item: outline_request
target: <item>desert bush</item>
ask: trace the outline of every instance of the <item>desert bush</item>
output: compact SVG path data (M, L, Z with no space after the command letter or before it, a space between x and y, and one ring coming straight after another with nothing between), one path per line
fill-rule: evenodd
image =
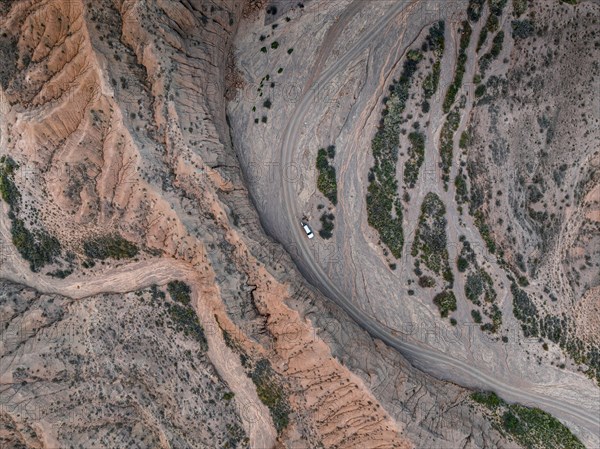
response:
M436 305L440 311L440 315L444 318L448 316L449 312L456 310L456 299L454 293L450 290L445 290L434 297L433 301Z
M520 17L525 11L527 8L527 4L528 0L512 0L513 8L513 12L516 17Z
M396 174L400 128L403 119L401 115L405 108L409 95L409 90L419 62L422 58L421 53L415 50L411 50L404 64L400 79L389 86L390 93L383 113L381 123L371 143L371 147L375 165L370 169L368 177L369 183L367 195L367 212L369 225L377 230L383 244L388 247L395 258L401 257L404 239L402 224L402 206L398 197Z
M420 132L416 131L410 133L408 136L411 145L407 152L409 157L405 163L404 172L404 181L409 188L413 188L418 180L419 172L423 162L424 162L425 144L425 135Z
M319 234L322 238L327 239L331 238L333 236L334 222L334 218L335 220L334 214L325 212L321 215L320 219L321 225L321 229L319 230Z
M317 179L317 188L322 192L324 196L330 200L333 205L337 205L337 190L336 171L334 166L330 164L328 159L332 159L335 155L335 147L330 146L328 150L322 148L318 150L316 165L316 167L319 173Z
M444 100L443 107L444 113L448 113L455 100L458 91L462 85L462 82L465 70L466 62L467 58L466 51L470 41L472 29L468 22L464 21L461 28L460 47L454 78L452 83L449 87Z
M511 23L512 35L514 39L524 39L529 37L533 35L535 31L533 24L530 20L514 20Z
M54 237L42 230L38 230L30 231L25 225L24 221L16 217L11 212L10 216L12 220L11 232L13 244L22 257L30 263L30 268L32 272L37 272L47 264L54 262L55 258L59 256L61 252L61 246L59 241Z
M289 425L289 414L291 410L286 392L281 384L278 380L275 373L267 359L261 359L256 364L253 371L250 376L255 385L259 399L268 407L276 429L279 434Z
M181 303L188 306L191 302L191 289L185 282L176 280L177 281L172 281L167 284L167 290L173 300Z
M494 424L500 427L507 432L523 447L533 449L553 449L557 448L570 449L585 449L585 447L571 431L558 420L547 413L537 408L526 407L519 404L507 404L493 392L476 392L471 394L471 399L478 403L483 405L488 409Z
M104 260L108 258L112 258L118 260L132 258L138 254L139 250L137 246L133 243L128 241L118 234L111 234L103 236L96 237L84 242L83 249L86 256L90 259Z
M419 278L418 283L420 287L425 288L430 288L435 286L435 281L432 277L424 275Z
M477 22L481 16L482 11L485 1L486 0L469 0L467 11L467 15L470 21Z

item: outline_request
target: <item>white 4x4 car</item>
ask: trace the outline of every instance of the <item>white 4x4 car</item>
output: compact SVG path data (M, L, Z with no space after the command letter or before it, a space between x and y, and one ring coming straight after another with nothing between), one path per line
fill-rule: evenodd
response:
M314 234L309 225L303 222L301 222L301 224L303 228L309 239L312 239L314 236Z

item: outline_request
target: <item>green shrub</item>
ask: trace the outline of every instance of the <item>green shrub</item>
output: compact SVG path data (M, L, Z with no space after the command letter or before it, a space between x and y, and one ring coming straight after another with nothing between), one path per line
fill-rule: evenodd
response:
M275 373L272 368L270 362L266 359L260 359L257 363L250 377L255 384L257 393L260 400L268 407L276 429L279 435L289 425L289 414L291 410L286 392L281 384L278 380Z
M525 11L527 7L528 0L512 0L513 8L513 12L516 17L520 17Z
M334 214L325 212L321 215L320 220L322 225L320 231L319 229L319 234L322 238L327 239L331 238L333 234L334 224L333 220L335 219Z
M440 146L439 150L441 159L442 169L442 177L445 189L447 189L447 185L449 181L449 177L452 164L454 135L460 123L460 114L456 108L448 114L445 121L440 134Z
M458 257L457 260L457 268L459 272L465 272L468 267L469 267L469 263L466 259L462 257Z
M454 293L450 290L445 290L434 297L433 301L436 305L440 311L440 315L444 318L448 316L449 312L456 310L456 299Z
M471 398L475 401L479 403L484 405L489 408L494 409L503 404L504 402L493 392L476 392L471 394Z
M533 35L535 31L533 25L533 23L529 20L513 20L511 23L512 31L512 35L514 39L524 39L529 37Z
M167 284L167 290L173 300L181 303L185 305L191 305L191 289L185 282L176 280L177 281L172 281Z
M496 250L496 245L491 236L489 226L485 222L484 214L479 210L478 210L473 213L474 219L474 223L480 232L481 235L485 242L489 252L493 254Z
M504 38L504 31L499 31L496 35L493 40L491 49L481 58L479 62L482 73L484 75L492 61L498 57L501 52L503 44Z
M462 204L468 202L468 190L467 183L463 174L462 175L462 169L455 178L455 185L456 193L455 197L457 204Z
M418 283L420 287L425 288L430 288L435 286L435 281L432 277L424 275L419 278Z
M54 237L42 230L30 231L22 220L17 218L11 213L12 219L11 233L12 235L12 241L21 256L30 263L30 268L32 272L37 272L47 264L51 263L61 254L61 246L58 240Z
M418 225L416 230L411 253L415 257L419 256L420 260L433 272L440 275L443 275L445 280L451 285L453 281L452 273L450 269L448 258L446 228L446 220L445 216L446 210L443 202L435 193L429 192L425 197L422 204Z
M88 241L84 242L83 247L85 255L89 258L92 259L104 260L108 258L112 258L118 260L132 258L136 256L139 252L138 248L135 244L128 241L118 234L112 234L94 238Z
M483 283L481 276L477 273L473 274L469 274L465 283L465 296L472 302L477 305L480 305L481 303L479 299L483 293L484 288Z
M316 167L319 173L317 179L317 187L325 197L329 199L333 205L337 205L337 190L336 171L334 166L330 164L328 159L333 159L335 155L335 146L330 146L327 151L323 148L319 149L317 154Z
M173 323L175 330L184 334L185 336L193 339L200 344L202 351L208 350L208 343L205 336L204 331L198 320L195 310L189 305L171 304L167 304L167 311Z
M502 15L505 5L507 4L507 0L488 0L489 4L490 12L490 14L495 16L498 17L498 16Z
M396 179L396 166L398 159L398 152L400 128L403 119L401 115L405 108L413 78L422 55L417 50L410 50L399 80L395 80L389 88L390 92L380 125L371 143L371 147L375 165L370 169L368 177L369 184L366 198L368 222L370 226L377 230L382 243L388 247L393 256L397 258L401 257L404 240L402 224L402 206L398 196L398 187Z
M472 29L468 22L464 21L462 25L460 41L460 48L454 78L452 83L449 87L444 100L443 107L444 113L448 113L450 110L455 100L457 94L462 84L467 59L466 50L470 41Z
M475 323L479 324L482 323L482 318L481 313L477 310L473 309L472 311L471 309L471 315Z
M510 434L523 447L530 449L585 449L585 447L571 431L558 420L549 414L537 408L526 407L519 404L507 404L494 393L488 392L476 392L470 396L476 402L485 406L490 411L490 417L494 423Z
M441 71L441 61L438 59L433 65L432 72L427 75L423 82L424 97L427 99L431 98L437 90L439 83Z
M467 11L467 15L469 19L473 22L477 22L481 16L485 0L469 0Z
M418 179L420 169L424 161L425 145L425 136L423 133L416 131L409 134L408 138L412 146L408 150L408 158L405 163L404 172L404 181L409 188L413 188L415 185Z

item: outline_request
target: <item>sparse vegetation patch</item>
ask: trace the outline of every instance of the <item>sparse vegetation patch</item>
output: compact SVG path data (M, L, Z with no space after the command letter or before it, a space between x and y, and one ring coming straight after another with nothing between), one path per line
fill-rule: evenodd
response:
M258 396L263 403L268 407L276 429L279 434L286 428L289 423L289 414L291 410L286 393L283 387L279 382L271 366L270 362L266 359L262 359L257 362L251 375L252 380L256 386Z
M400 258L404 240L402 225L402 206L398 196L398 187L396 177L396 166L398 159L398 151L400 128L403 119L401 115L405 108L408 98L413 76L417 69L418 64L423 57L422 53L416 50L410 50L404 63L402 72L399 81L395 80L389 88L390 94L384 101L386 105L380 124L371 145L374 163L368 174L367 212L369 225L378 231L382 243L387 246L394 257Z
M104 260L110 258L117 260L133 258L138 254L139 250L137 246L133 243L128 241L118 234L117 233L93 238L83 243L83 248L84 252L89 259L93 259Z
M332 163L335 156L335 145L330 145L327 149L323 148L318 150L316 165L318 172L317 183L317 187L325 197L329 199L333 205L337 205L337 190L336 171Z
M411 144L408 150L408 158L405 163L404 170L404 181L409 188L413 188L415 185L418 179L420 169L424 161L425 149L425 135L418 131L409 133L408 138Z
M457 94L462 84L467 59L466 50L470 41L472 29L468 21L464 21L461 26L460 39L460 48L453 82L449 87L444 100L443 107L444 113L448 113L450 110L455 100Z
M435 193L429 192L425 197L422 204L420 217L412 248L412 254L414 258L419 257L420 261L435 274L442 275L451 288L453 280L453 277L448 258L446 230L445 206L441 200Z
M492 392L476 392L471 395L471 399L487 408L487 415L497 427L508 433L522 446L529 449L585 449L585 447L569 429L553 416L537 408L531 408L516 404L508 404Z

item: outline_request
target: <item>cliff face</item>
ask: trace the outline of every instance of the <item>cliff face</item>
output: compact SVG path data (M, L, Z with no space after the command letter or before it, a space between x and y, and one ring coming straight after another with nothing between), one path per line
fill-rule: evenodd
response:
M15 447L315 447L409 447L417 445L479 447L505 443L502 437L474 412L466 390L434 380L411 367L401 356L373 340L305 283L283 248L265 236L247 192L230 139L224 105L238 83L230 49L242 17L263 12L260 5L229 1L32 1L0 2L0 127L2 207L1 216L0 373L4 386L0 402L0 442Z

